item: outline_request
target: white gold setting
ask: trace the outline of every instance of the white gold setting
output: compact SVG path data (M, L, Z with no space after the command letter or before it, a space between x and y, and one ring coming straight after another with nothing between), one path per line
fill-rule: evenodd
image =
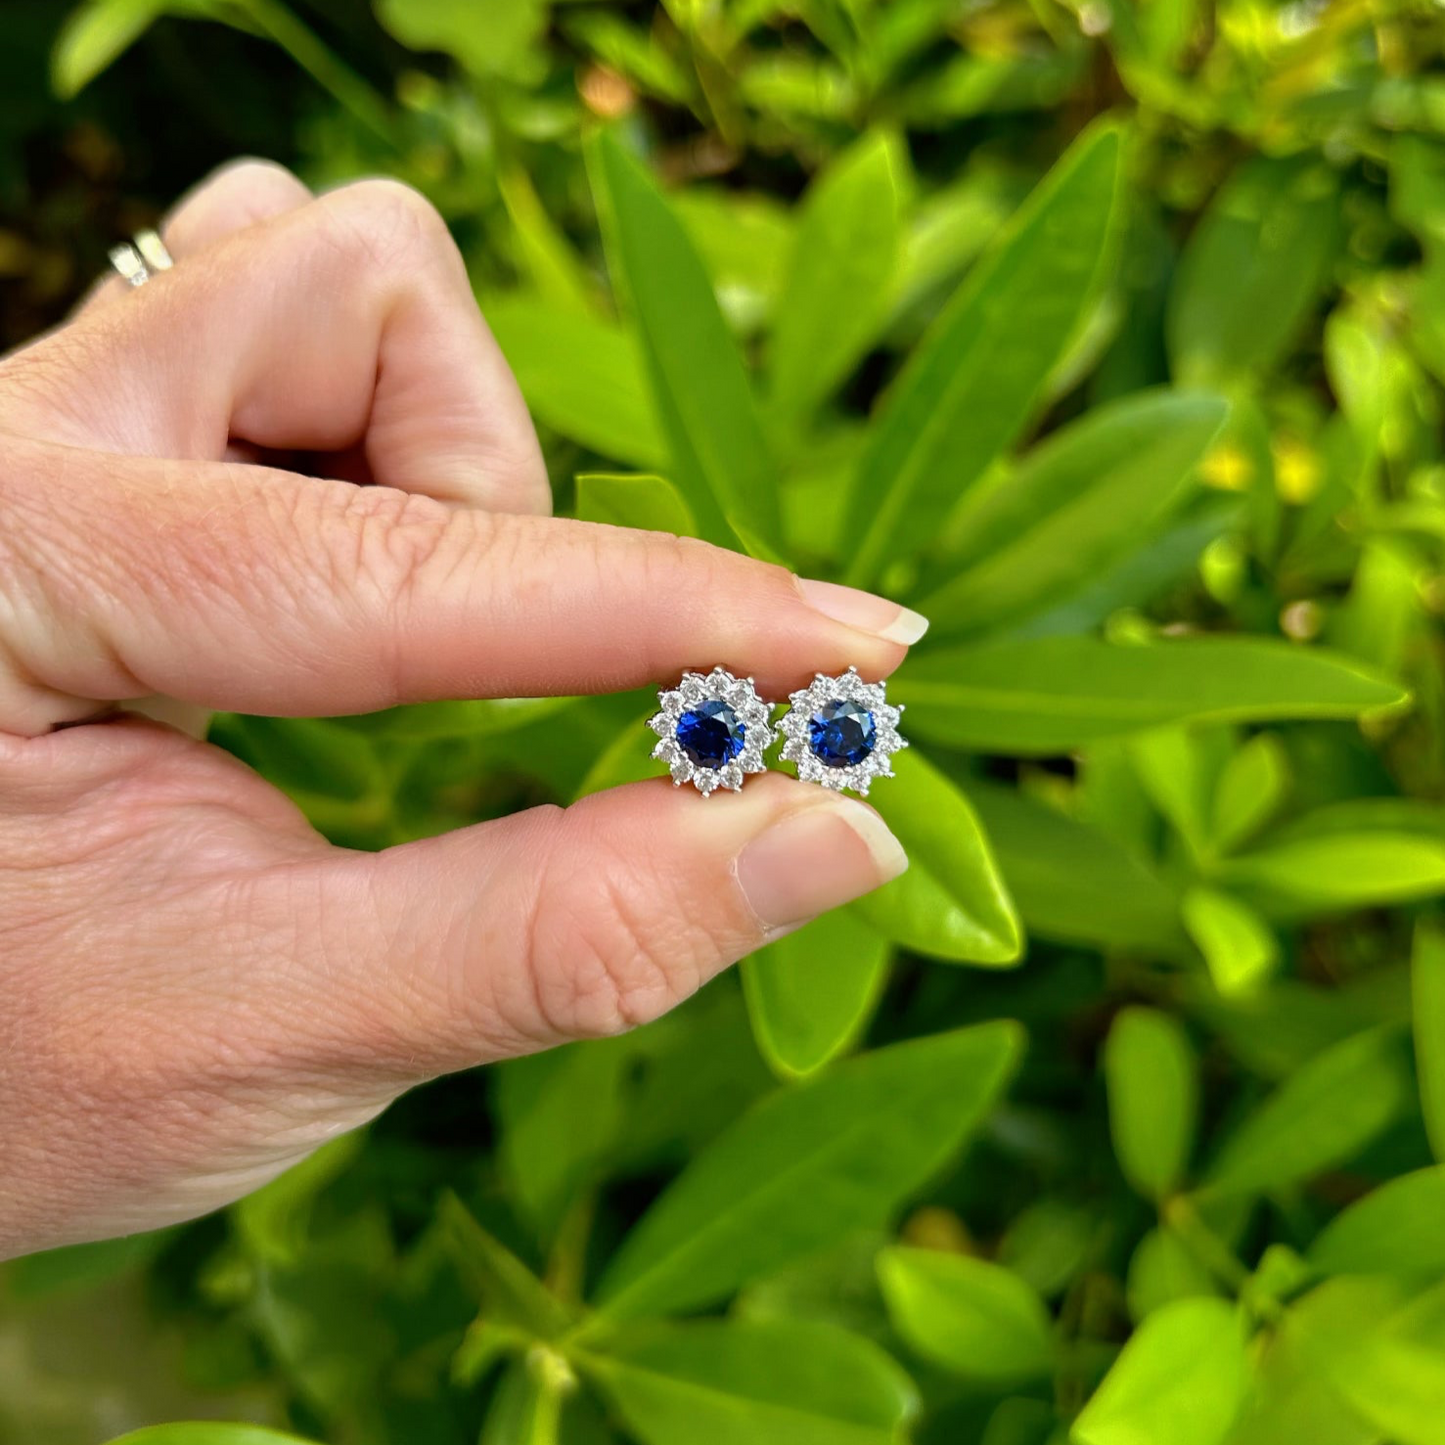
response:
M810 686L789 695L790 708L777 727L785 740L779 757L796 764L799 778L836 790L850 789L865 797L874 778L893 776L890 760L892 755L909 745L897 730L903 708L887 703L885 683L866 683L851 666L846 673L833 677L818 673ZM871 715L874 729L871 748L856 763L830 765L814 751L812 740L813 718L831 703L853 703Z
M172 268L173 260L160 235L151 228L140 232L130 241L113 248L109 253L110 265L133 287L140 287L156 273Z
M647 724L660 738L651 756L668 764L675 787L690 783L706 797L719 788L740 791L746 775L767 771L764 754L774 740L770 706L759 697L751 677L739 679L719 665L708 674L685 672L677 687L658 691L660 710ZM685 716L709 702L721 703L731 710L743 733L741 750L717 767L697 764L684 749L677 734Z

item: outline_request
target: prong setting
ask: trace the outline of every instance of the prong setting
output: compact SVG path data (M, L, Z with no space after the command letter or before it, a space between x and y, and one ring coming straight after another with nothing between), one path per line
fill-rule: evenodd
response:
M676 687L658 691L660 710L647 724L659 737L651 756L667 764L675 787L692 784L705 797L720 789L739 791L747 775L766 771L765 753L775 739L770 706L760 698L751 678L738 678L719 665L709 673L686 672Z
M886 702L886 684L865 682L851 666L846 673L832 677L819 673L811 685L789 695L789 709L777 727L785 740L779 757L796 765L799 778L839 791L849 789L865 797L874 778L893 776L890 758L909 744L897 731L902 709Z

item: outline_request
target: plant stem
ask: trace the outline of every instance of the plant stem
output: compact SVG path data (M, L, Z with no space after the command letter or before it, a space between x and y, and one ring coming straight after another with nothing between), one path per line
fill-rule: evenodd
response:
M313 31L277 0L236 0L237 5L258 28L290 55L293 60L335 98L337 102L378 139L397 150L401 149L390 107L382 96L328 48Z

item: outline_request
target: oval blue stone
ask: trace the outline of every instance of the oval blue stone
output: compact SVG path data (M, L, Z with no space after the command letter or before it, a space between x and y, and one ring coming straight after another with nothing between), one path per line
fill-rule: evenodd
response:
M810 721L810 746L813 753L826 767L839 768L859 764L874 750L876 734L874 719L871 712L850 701L834 699L812 714Z
M711 771L718 771L739 755L744 747L746 729L731 707L719 700L709 700L684 713L678 723L675 735L680 749L696 767Z

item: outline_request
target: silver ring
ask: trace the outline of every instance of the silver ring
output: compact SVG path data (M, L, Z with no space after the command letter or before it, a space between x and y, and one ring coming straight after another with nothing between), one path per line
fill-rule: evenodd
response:
M114 269L133 287L141 286L156 273L170 269L175 262L156 230L148 229L137 233L133 240L113 248L109 253L109 259Z

